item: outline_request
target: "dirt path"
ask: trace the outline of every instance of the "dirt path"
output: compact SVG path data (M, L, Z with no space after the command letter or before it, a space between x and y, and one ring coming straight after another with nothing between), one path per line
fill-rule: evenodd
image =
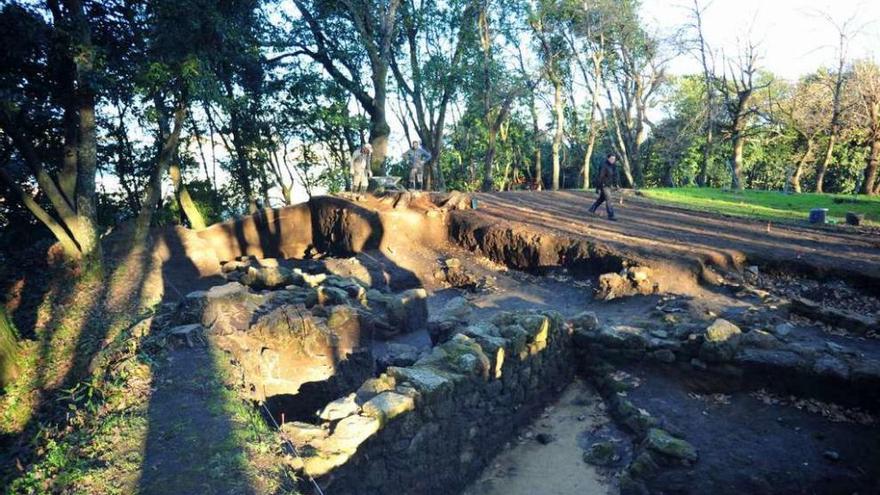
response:
M565 235L589 238L625 253L631 253L651 259L661 259L693 268L695 261L726 267L738 265L745 262L794 265L817 274L834 274L868 285L880 279L880 234L844 228L819 228L727 217L656 204L630 195L622 206L614 199L619 221L609 222L604 216L592 217L587 211L596 194L577 191L541 192L512 192L477 194L480 209L456 214L489 216L494 221L517 222L529 228L554 231Z
M577 379L567 387L558 401L547 408L545 413L523 432L510 449L500 453L478 479L462 495L521 495L544 494L570 494L595 495L611 493L610 483L594 468L583 462L583 448L579 443L579 437L588 431L600 427L609 421L607 417L599 408L602 399L583 380ZM538 435L546 435L550 442L544 445L537 439Z

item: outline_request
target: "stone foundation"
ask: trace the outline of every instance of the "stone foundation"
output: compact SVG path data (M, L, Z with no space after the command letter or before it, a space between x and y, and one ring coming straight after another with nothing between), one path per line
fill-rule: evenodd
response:
M292 423L282 427L286 435L296 445L304 459L292 459L294 468L315 478L328 493L362 495L396 493L445 494L458 492L474 479L516 432L541 412L543 408L572 379L575 367L570 342L570 330L556 313L501 313L488 322L470 326L409 367L390 367L386 373L363 384L355 394L341 398L324 408L320 415L325 421L319 425Z

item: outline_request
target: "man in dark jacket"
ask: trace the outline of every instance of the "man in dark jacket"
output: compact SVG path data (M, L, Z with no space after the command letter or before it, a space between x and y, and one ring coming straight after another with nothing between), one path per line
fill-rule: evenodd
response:
M616 157L613 153L606 156L606 161L600 169L596 183L597 192L599 196L589 210L591 214L595 214L600 205L604 202L609 220L614 220L615 218L611 203L610 189L612 185L616 185L617 175Z

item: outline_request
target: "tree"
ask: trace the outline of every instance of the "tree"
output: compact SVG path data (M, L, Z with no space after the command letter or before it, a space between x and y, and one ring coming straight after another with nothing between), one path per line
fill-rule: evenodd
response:
M795 86L791 95L776 104L777 113L782 124L796 132L798 137L799 147L803 150L787 179L787 187L798 193L801 193L801 179L806 165L813 155L818 138L829 128L832 103L832 94L822 80L821 74L804 77Z
M877 195L880 191L880 187L877 183L878 173L878 165L880 165L880 67L872 61L862 60L853 65L853 85L855 102L854 103L854 114L859 127L863 129L864 139L870 149L859 192L868 195Z
M372 164L374 173L379 173L386 156L390 128L387 122L386 106L387 94L387 78L392 56L393 44L397 38L399 22L397 13L402 0L347 0L337 3L327 3L314 0L293 0L302 17L302 22L296 22L291 42L295 50L283 56L304 55L315 61L340 85L352 94L370 117L370 141L374 151ZM368 93L362 73L365 58L373 94Z
M824 157L817 168L816 181L816 193L823 193L826 173L833 159L834 149L842 129L842 101L845 89L845 69L848 58L849 44L860 29L854 23L857 17L853 15L843 22L837 22L828 13L820 13L822 17L834 27L838 35L836 54L837 67L835 72L831 74L827 81L833 89L833 99L830 130L828 134L828 141Z
M11 141L19 160L25 164L31 175L29 179L14 176L4 169L0 170L0 178L11 192L54 234L69 257L99 266L101 252L98 234L95 179L97 170L97 125L95 109L98 97L96 47L92 42L91 22L80 0L48 1L47 21L42 13L14 4L6 4L0 14L0 30L3 34L4 58L0 63L5 71L1 79L0 124L4 139ZM30 193L30 179L34 181L52 209L47 211Z
M648 110L656 106L658 91L666 81L665 67L668 60L662 57L660 40L644 31L636 10L638 3L631 1L616 2L617 10L605 14L612 16L613 23L609 25L610 33L606 36L610 47L608 76L602 80L609 105L610 126L609 132L613 130L613 142L622 162L623 175L627 185L631 187L640 184L642 180L641 157L641 148L648 136Z
M479 3L475 0L457 1L444 10L432 2L423 2L417 7L414 1L406 0L403 5L402 14L403 34L407 42L398 50L394 50L391 62L392 71L405 102L407 115L412 122L421 142L431 151L432 157L425 169L424 188L428 190L435 188L445 189L444 177L438 165L443 144L443 136L449 105L462 82L461 66L467 46L473 42L474 34L473 18ZM407 64L398 63L398 58L406 58Z
M725 124L728 137L732 143L733 151L730 168L733 188L740 191L744 188L743 175L743 151L751 130L751 121L761 112L754 99L756 92L768 87L773 80L759 81L759 59L758 46L749 40L735 60L727 60L727 68L718 85L722 98L727 120Z
M602 130L599 121L601 91L604 85L604 68L607 48L606 35L608 28L606 24L608 17L604 13L610 8L608 2L590 2L587 7L580 15L576 14L567 38L573 59L582 76L583 83L589 94L590 102L587 119L585 123L587 135L581 169L582 183L584 189L590 189L590 165L594 151L596 140Z
M569 45L564 35L564 27L569 18L565 1L549 0L539 0L529 17L529 23L538 46L538 52L543 63L543 75L548 81L553 89L552 112L554 116L554 132L552 144L552 179L551 186L553 190L558 190L560 185L561 155L561 149L565 131L565 101L564 92L569 73L568 67L570 59Z
M715 121L714 117L715 101L714 74L713 59L705 37L703 26L703 15L708 6L701 6L698 0L693 0L693 7L690 11L692 22L689 27L693 30L696 37L694 42L702 70L705 87L705 109L703 129L705 136L703 147L703 161L696 179L697 184L702 187L707 184L707 178L714 142L714 133Z

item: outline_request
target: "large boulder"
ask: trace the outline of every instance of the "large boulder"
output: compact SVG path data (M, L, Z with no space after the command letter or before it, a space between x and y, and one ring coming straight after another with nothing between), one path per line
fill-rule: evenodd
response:
M219 348L230 353L241 368L255 398L262 399L277 395L296 395L302 385L309 382L322 382L332 379L346 382L361 381L372 373L373 360L360 357L369 355L369 335L363 334L356 315L340 325L333 317L327 318L319 317L303 307L285 304L257 317L253 324L240 329L219 333L212 330L207 332L207 337ZM339 377L338 374L347 374L351 377Z

